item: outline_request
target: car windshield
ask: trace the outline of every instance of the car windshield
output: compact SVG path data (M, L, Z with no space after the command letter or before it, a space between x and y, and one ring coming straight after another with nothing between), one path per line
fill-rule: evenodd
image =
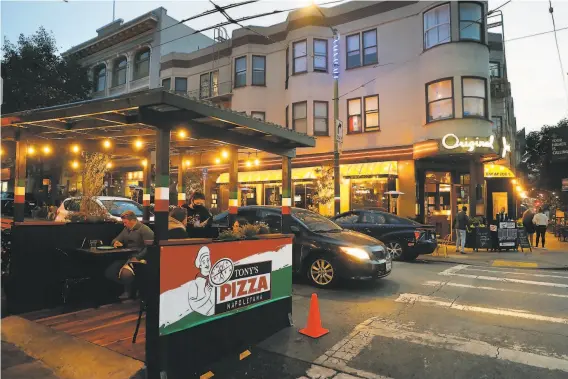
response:
M292 213L294 217L301 221L310 231L315 232L337 232L343 229L332 221L316 213L305 210L294 209Z
M124 212L129 210L134 212L137 217L143 217L143 209L141 205L135 202L127 200L101 200L102 203L112 216L119 217Z

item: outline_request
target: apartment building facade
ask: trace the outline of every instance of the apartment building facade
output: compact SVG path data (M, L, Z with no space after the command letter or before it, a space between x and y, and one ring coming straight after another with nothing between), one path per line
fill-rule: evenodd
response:
M235 30L231 39L190 54L174 52L162 58L160 78L165 85L187 79L187 95L215 102L222 106L317 137L317 147L298 151L298 157L293 161L294 199L296 206L309 206L316 168L329 163L333 155L334 116L333 65L339 63L339 118L343 123L344 133L341 146L341 211L370 206L387 208L400 214L425 220L437 216L449 222L459 204L469 204L473 214L492 214L484 179L497 171L512 172L508 159L513 142L495 134L492 119L493 103L491 90L489 37L486 28L487 2L371 2L355 1L328 8L309 7L290 13L286 22L268 27L254 27ZM240 175L243 204L277 204L278 188L273 171L279 164L277 159L244 151L239 156L243 170ZM212 198L223 198L223 186L227 180L226 167L214 164L212 157L199 160L201 167L208 168ZM394 190L404 193L395 200L384 193ZM340 37L335 39L331 28L336 29ZM170 89L183 93L183 87ZM258 165L251 165L251 155ZM331 212L331 205L324 212Z

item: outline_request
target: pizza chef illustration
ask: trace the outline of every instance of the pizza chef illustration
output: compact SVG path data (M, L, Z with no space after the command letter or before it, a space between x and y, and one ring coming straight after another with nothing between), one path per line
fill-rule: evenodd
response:
M215 303L215 292L209 278L211 268L210 249L206 246L202 246L196 257L195 265L200 271L194 280L189 283L189 305L192 310L206 316L213 315Z

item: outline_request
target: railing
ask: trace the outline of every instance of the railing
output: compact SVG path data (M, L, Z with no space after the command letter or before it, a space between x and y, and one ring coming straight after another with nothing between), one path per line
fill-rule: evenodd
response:
M190 97L197 97L200 99L213 99L222 96L232 94L232 81L226 81L228 82L219 83L212 86L207 85L203 86L199 89L191 90L187 92Z
M499 98L511 97L511 91L510 84L507 82L497 82L495 83L491 83L491 93L492 97Z

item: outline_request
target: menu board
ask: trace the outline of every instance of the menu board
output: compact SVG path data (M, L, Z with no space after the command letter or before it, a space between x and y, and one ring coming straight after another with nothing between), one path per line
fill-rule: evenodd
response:
M515 221L511 222L499 222L498 235L499 247L511 248L515 248L517 245L517 235L518 237Z
M476 237L475 235L476 241L476 248L489 249L492 247L492 241L490 231L488 228L476 228Z
M527 235L526 230L522 229L518 229L517 233L518 237L518 242L522 249L528 249L532 251L532 249Z

